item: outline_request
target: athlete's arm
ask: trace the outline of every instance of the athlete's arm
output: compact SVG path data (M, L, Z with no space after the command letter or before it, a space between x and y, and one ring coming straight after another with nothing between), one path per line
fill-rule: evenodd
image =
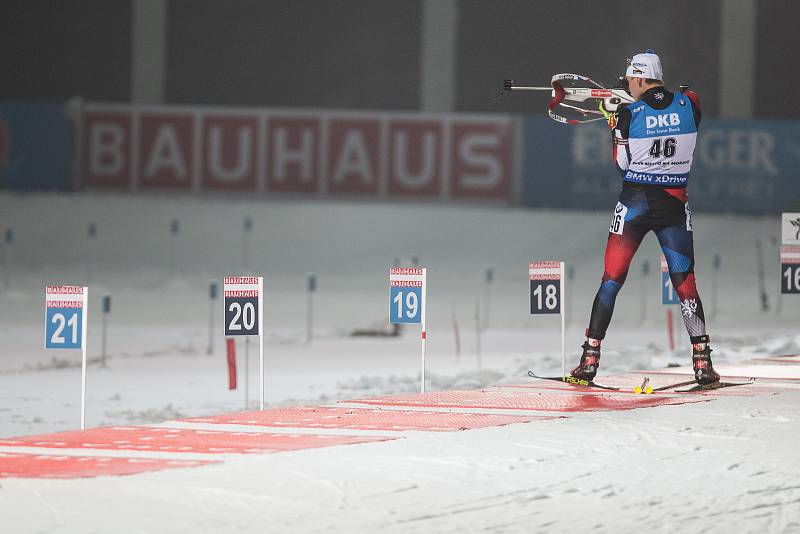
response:
M628 143L629 131L631 119L631 112L626 106L617 111L616 123L612 131L613 157L618 171L623 174L627 171L631 158Z

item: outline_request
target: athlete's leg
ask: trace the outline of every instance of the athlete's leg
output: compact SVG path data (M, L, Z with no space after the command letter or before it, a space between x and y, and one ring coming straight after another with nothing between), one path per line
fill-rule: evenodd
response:
M595 297L588 329L586 334L589 339L602 340L605 336L613 314L616 298L626 279L631 262L644 237L649 229L628 221L624 226L622 234L609 233L604 261L605 267L601 285Z
M694 266L693 235L690 222L683 221L681 224L657 230L656 233L667 261L672 283L680 299L683 319L692 344L692 358L696 381L702 384L710 384L720 381L720 375L714 370L711 358L710 338L707 334L703 306L696 285Z
M667 262L673 286L681 302L682 314L685 326L693 344L699 338L706 335L706 327L703 306L696 285L694 270L695 263L693 245L693 233L685 221L680 224L657 230L656 234Z

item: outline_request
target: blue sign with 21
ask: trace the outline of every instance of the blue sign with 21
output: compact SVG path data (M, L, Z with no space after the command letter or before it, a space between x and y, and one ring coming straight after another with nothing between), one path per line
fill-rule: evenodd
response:
M80 308L46 308L46 349L77 349L82 348L82 332L83 310Z

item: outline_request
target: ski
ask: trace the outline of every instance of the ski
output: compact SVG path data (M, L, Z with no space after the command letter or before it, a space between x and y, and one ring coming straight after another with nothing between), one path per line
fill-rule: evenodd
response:
M647 394L654 393L658 391L664 391L685 386L689 386L697 383L694 379L690 380L686 380L682 382L677 382L674 384L668 384L665 386L660 386L656 388L648 386L647 383L651 380L645 377L644 381L643 381L641 386L637 386L633 391L635 393L642 393Z
M709 384L699 385L688 389L680 390L676 390L676 392L682 393L703 391L707 391L731 387L749 385L754 383L756 379L752 377L746 382L717 382Z
M614 391L619 391L620 388L601 385L589 380L579 379L571 376L559 377L546 377L537 375L531 371L528 371L528 376L533 378L556 381L573 385L600 389Z

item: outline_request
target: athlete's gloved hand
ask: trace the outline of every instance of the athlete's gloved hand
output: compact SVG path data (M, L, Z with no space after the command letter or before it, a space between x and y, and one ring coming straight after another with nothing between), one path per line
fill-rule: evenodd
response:
M612 129L616 126L617 118L616 112L608 111L605 106L604 100L599 100L599 109L603 115L610 129Z

